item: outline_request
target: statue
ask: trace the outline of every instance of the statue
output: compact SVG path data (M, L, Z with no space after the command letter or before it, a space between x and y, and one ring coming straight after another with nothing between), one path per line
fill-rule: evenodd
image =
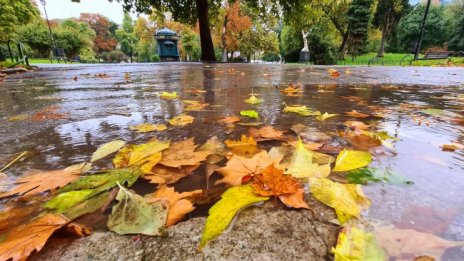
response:
M304 44L304 49L303 47L302 52L309 52L309 50L307 38L308 37L310 32L311 32L311 28L307 33L304 32L304 28L302 31L302 33Z

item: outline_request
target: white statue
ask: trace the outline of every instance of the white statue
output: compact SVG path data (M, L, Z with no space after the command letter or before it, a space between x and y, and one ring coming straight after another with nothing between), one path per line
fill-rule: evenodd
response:
M304 44L304 49L303 47L302 52L309 52L309 50L307 38L312 29L311 29L306 33L305 34L304 30L303 28L302 33Z

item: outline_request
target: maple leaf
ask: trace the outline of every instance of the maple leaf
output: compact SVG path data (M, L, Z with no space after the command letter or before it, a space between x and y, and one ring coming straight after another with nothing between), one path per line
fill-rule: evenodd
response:
M309 150L308 151L300 139L296 144L292 159L286 169L285 174L289 174L294 177L299 178L318 177L323 178L329 175L331 170L330 166L330 162L323 165L319 165L313 162L313 160L315 153Z
M80 176L81 172L74 170L69 171L63 170L57 170L53 171L49 171L41 172L34 174L30 175L22 176L14 182L18 185L7 192L0 194L0 198L1 198L17 194L21 194L23 196L28 196L33 195L64 186L76 179Z
M228 148L232 150L232 152L236 154L247 155L251 155L255 154L258 150L256 141L251 137L247 138L245 135L241 135L241 140L235 141L231 140L227 140L224 142Z
M201 165L197 164L199 165L181 166L180 168L176 168L159 165L155 166L152 170L150 174L145 174L143 178L149 180L150 183L159 184L170 184L174 183L190 174Z
M204 151L209 152L209 155L207 156L206 163L213 164L215 164L221 161L225 158L226 148L225 144L220 141L217 137L218 136L213 136L205 142L205 143L198 147L197 151Z
M219 120L218 119L218 123L227 123L225 124L238 122L240 121L240 117L236 116L228 116L223 118Z
M345 112L345 114L352 117L361 118L366 118L370 116L367 114L361 113L356 110L353 110L349 112Z
M250 128L249 132L250 136L255 138L257 141L274 140L281 140L285 137L283 135L284 131L280 131L275 129L271 126L267 126L259 129L254 128Z
M0 245L0 260L7 260L12 259L13 261L20 260L24 260L34 251L40 251L43 247L50 236L58 229L66 225L70 221L62 215L48 214L44 214L29 223L16 227L10 230Z
M162 153L162 158L159 163L163 165L168 167L172 167L176 168L185 165L196 165L200 164L200 162L205 160L208 155L211 154L209 151L194 151L197 146L194 142L194 137L182 141L173 142L169 148Z
M156 140L142 144L136 145L129 145L123 148L118 152L113 160L113 165L117 168L124 168L130 166L139 166L143 173L150 173L151 169L161 160L162 153L161 152L169 147L170 143L169 141L165 142Z
M226 166L216 170L225 177L215 183L218 184L222 184L224 183L233 186L237 186L242 184L242 180L245 176L259 174L265 168L269 165L280 162L280 159L271 159L266 151L262 151L251 158L248 158L235 155L227 162Z
M166 227L172 226L182 220L185 215L193 211L195 208L190 200L186 199L185 198L197 195L202 193L202 190L198 190L187 192L179 193L174 191L174 188L170 187L163 186L153 193L145 196L149 202L155 202L153 201L163 200L167 202L169 207L168 210L168 214L166 222Z

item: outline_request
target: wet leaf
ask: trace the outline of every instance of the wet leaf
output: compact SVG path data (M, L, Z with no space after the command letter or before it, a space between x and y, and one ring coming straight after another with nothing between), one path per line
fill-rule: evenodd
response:
M365 151L359 151L343 149L345 150L341 151L337 157L335 166L332 171L337 171L337 172L353 170L359 168L365 167L366 166L372 161L372 157L370 153Z
M201 165L182 166L178 168L168 167L161 165L156 165L152 170L150 174L146 174L143 178L149 180L150 183L159 184L172 184L185 177L189 175Z
M252 185L255 190L255 193L262 196L274 196L279 197L283 203L289 207L298 208L304 208L309 209L309 206L304 202L303 197L303 191L298 181L292 178L287 175L284 175L282 170L277 168L272 164L267 167L259 174L254 175L254 181Z
M92 164L91 163L83 162L85 163L81 163L69 166L64 169L64 171L78 171L82 173L89 172L92 166Z
M400 258L404 256L413 256L428 255L432 256L438 260L440 260L447 248L459 246L464 246L464 241L449 241L432 234L419 232L411 229L400 229L390 226L378 227L374 232L380 245L384 248L388 255L392 258Z
M329 69L328 72L329 76L335 77L339 77L340 75L340 74L337 70L333 69Z
M448 144L444 144L439 147L441 147L443 151L451 151L460 150L464 150L464 145L457 143L452 143Z
M331 169L329 164L319 165L313 162L313 153L307 150L301 140L296 143L296 147L291 160L284 174L289 174L293 177L297 178L301 178L316 177L323 178L327 177L330 173Z
M235 141L231 140L227 140L224 142L226 145L233 153L241 155L254 155L257 151L258 153L257 142L250 136L248 139L245 135L241 135L241 140Z
M166 204L162 201L150 202L143 197L132 192L118 184L120 188L116 198L119 202L112 208L112 212L108 219L108 229L121 235L128 234L142 234L156 236L161 235L166 223L168 208Z
M317 128L311 127L306 126L302 124L296 124L291 127L291 130L295 132L298 135L304 140L317 141L322 141L331 139L331 136L330 136L325 133L318 130Z
M79 238L87 236L91 234L92 233L91 228L83 224L81 224L73 222L66 225L64 228L66 231L74 235L74 236Z
M91 189L84 189L82 190L78 190L66 192L60 194L55 197L47 202L44 206L47 210L52 210L56 213L63 213L65 212L75 205L85 200L94 191Z
M293 87L293 85L291 85L286 88L280 91L288 95L293 95L298 93L302 93L304 91L299 87Z
M165 91L163 92L159 95L161 99L167 100L171 100L179 98L178 97L177 92L171 92L173 93L165 92Z
M259 126L265 123L261 122L240 122L238 123L237 124L237 125L250 127L254 127Z
M160 164L170 167L174 167L176 168L185 165L197 165L201 162L205 160L208 155L211 154L209 151L194 151L197 146L194 142L194 137L182 141L173 142L169 148L162 153L162 158Z
M194 196L202 193L202 190L195 190L195 191L179 193L174 191L174 188L170 187L163 186L153 193L145 196L149 202L153 202L163 200L168 203L169 209L167 217L166 226L167 227L171 226L177 223L183 219L185 215L191 212L195 209L192 202L186 198Z
M430 108L428 109L420 110L420 112L426 114L434 116L438 116L445 115L449 112L446 111L441 109L436 109Z
M253 94L251 94L251 95L248 99L244 100L244 102L254 105L255 105L259 104L263 102L263 100L258 98Z
M321 121L325 121L325 120L336 116L339 114L328 114L326 111L324 114L317 116L316 117L317 120Z
M120 149L125 146L125 142L121 140L116 140L109 142L102 145L94 152L90 161L92 163L103 158L104 158L109 155L116 152Z
M153 166L157 164L161 157L161 152L166 149L170 147L170 141L165 142L157 140L137 145L131 145L119 151L113 160L113 164L114 164L116 168L120 168L130 166L142 166L146 164Z
M73 220L83 215L90 213L92 213L105 206L108 202L110 200L114 199L110 197L110 193L108 192L103 192L99 194L89 198L81 203L77 204L70 208L65 212L62 214L68 218L68 219Z
M272 164L277 163L281 160L279 158L275 159L271 159L268 154L264 150L251 158L247 158L235 155L227 162L226 166L218 169L217 170L224 178L216 182L216 184L220 184L224 183L233 186L237 186L242 184L242 180L245 176L259 174L263 169Z
M7 121L12 122L23 121L28 119L30 117L26 114L18 114L20 115L11 116L7 118Z
M344 124L345 126L360 130L366 130L370 127L369 126L362 122L358 121L346 121Z
M169 121L170 124L174 126L177 126L182 127L187 125L193 123L193 122L195 118L186 114L182 114L177 116L176 116L170 120Z
M218 136L214 136L209 139L202 145L198 147L197 151L205 151L209 153L209 154L206 159L206 163L213 164L215 164L221 161L225 158L225 154L226 148L225 144L220 141L217 137Z
M383 170L374 168L360 168L351 171L347 173L346 177L348 182L356 184L367 184L369 181L374 182L378 182L382 181L388 183L400 185L405 185L403 184L410 185L415 183L409 180L402 176L388 169Z
M240 115L245 117L257 119L259 118L259 116L258 112L257 112L253 110L242 110L241 112L240 110Z
M132 126L130 126L129 129L135 131L139 133L144 133L158 131L163 131L167 129L167 126L163 124L155 124L147 123L143 123L138 125Z
M10 230L3 241L0 244L0 260L7 260L12 259L13 261L24 260L34 251L40 251L43 247L50 236L58 229L66 225L69 221L67 218L61 215L51 214L45 214L24 225L18 226Z
M345 261L368 260L379 260L377 261L387 260L384 251L379 247L374 235L371 233L366 232L356 227L352 226L347 226L339 233L336 247L332 248L331 252L334 253L334 261Z
M365 197L360 186L355 184L342 184L326 179L310 178L310 189L311 193L316 199L329 206L335 209L342 225L346 219L352 216L355 217L359 217L360 212L364 209L368 208L370 204L370 200Z
M309 142L303 142L303 144L306 149L311 151L320 149L323 145L323 143ZM297 141L292 141L286 142L289 144L294 147L296 147L299 142L299 140Z
M241 119L237 116L228 116L223 118L217 121L220 123L227 123L225 124L239 122L240 120Z
M200 242L199 249L203 248L207 243L215 238L228 228L230 224L239 211L251 205L268 200L269 198L255 195L252 188L249 184L230 188L222 195L222 198L211 207L208 212L209 214L207 218L202 237Z
M182 102L186 105L184 109L186 111L199 111L203 110L209 105L208 103L204 103L199 101L189 100L185 100Z
M74 171L57 170L53 171L40 172L35 174L22 176L15 181L17 186L4 193L0 194L0 198L11 196L16 194L20 194L23 196L28 196L33 195L64 186L76 179L81 175L80 171Z
M70 116L69 115L64 113L59 113L58 111L60 108L56 106L49 106L49 107L42 108L44 109L38 111L31 116L31 119L34 121L55 120L60 119L66 119Z
M274 140L281 140L285 137L283 135L284 131L280 131L275 129L271 126L267 126L259 129L251 128L249 131L250 136L254 137L257 141Z
M299 114L305 116L315 116L320 115L322 114L318 111L314 112L309 110L310 109L303 105L286 105L283 111L286 112L290 112Z
M367 114L361 113L356 110L353 110L349 112L345 112L346 115L357 118L366 118L370 116Z

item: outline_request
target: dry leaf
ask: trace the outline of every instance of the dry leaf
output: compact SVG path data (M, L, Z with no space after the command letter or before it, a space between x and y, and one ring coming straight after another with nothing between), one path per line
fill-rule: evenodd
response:
M172 167L176 168L185 165L198 165L202 161L204 161L209 154L212 154L208 151L194 151L197 146L194 142L194 138L193 137L182 141L174 142L171 145L167 150L163 151L163 155L160 164L165 166Z
M251 158L247 158L235 155L227 162L226 166L216 170L225 177L215 183L220 184L224 183L233 186L237 186L242 184L242 180L245 176L259 174L263 169L272 164L277 163L281 160L279 159L271 159L266 151L262 151Z
M361 118L366 118L370 116L367 114L361 113L355 110L353 110L349 112L345 112L345 114L352 117Z
M233 153L243 155L252 155L259 151L258 150L256 141L251 137L248 138L244 135L242 135L240 140L239 141L227 140L224 142L228 148L232 150Z
M20 260L24 260L34 251L40 251L43 247L48 239L53 233L53 232L67 224L70 221L65 217L61 215L49 214L45 214L24 225L21 225L10 230L5 239L0 244L0 260L7 260L12 259L13 261Z

